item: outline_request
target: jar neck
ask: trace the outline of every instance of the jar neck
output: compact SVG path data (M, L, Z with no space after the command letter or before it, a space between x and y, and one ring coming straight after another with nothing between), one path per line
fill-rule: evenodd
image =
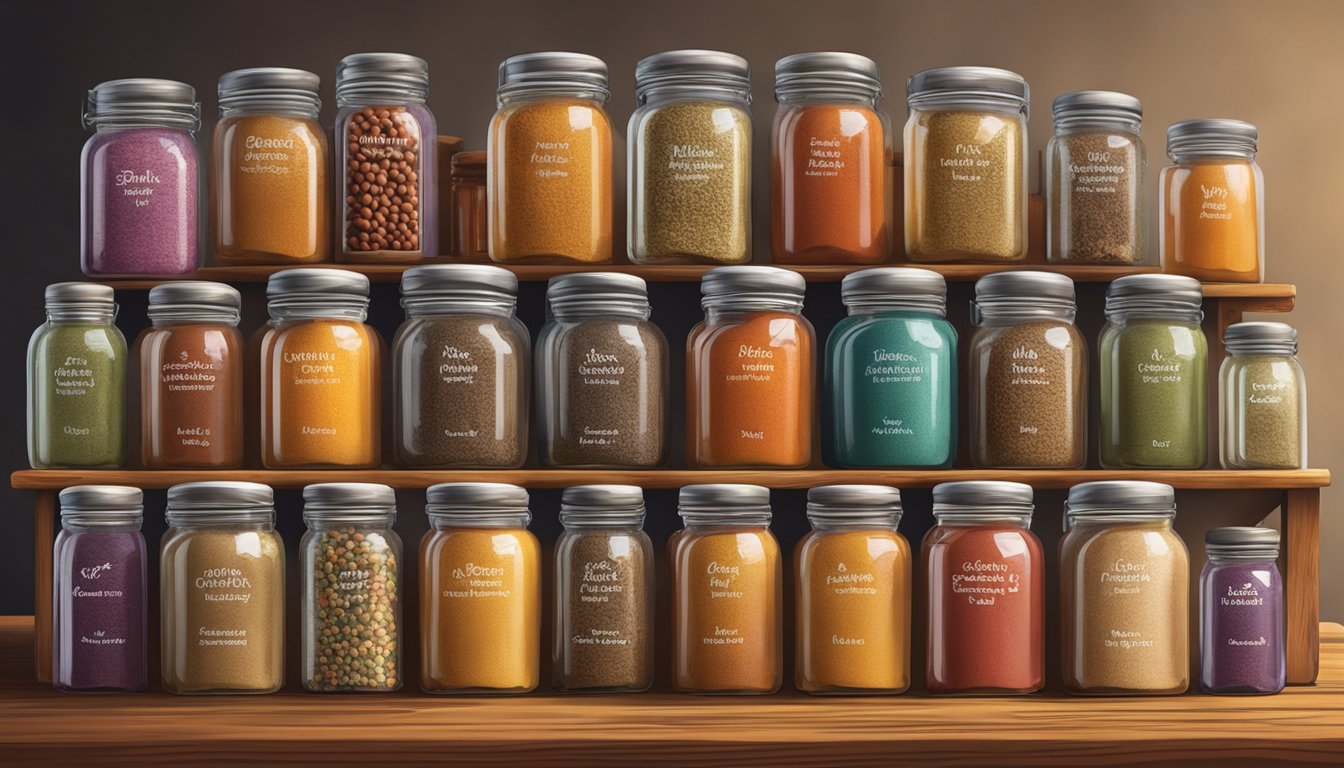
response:
M776 102L782 106L848 106L861 107L876 110L880 102L880 95L864 89L848 90L837 88L809 87L811 88L784 89L776 88Z
M1271 553L1266 551L1236 552L1221 552L1207 551L1207 560L1210 565L1261 565L1268 568L1277 568L1277 552Z
M618 534L622 535L642 533L644 516L640 514L636 516L616 518L601 521L595 520L577 520L569 519L562 521L564 531L568 533L583 534Z
M1066 512L1063 526L1066 532L1076 527L1089 526L1095 528L1106 528L1125 525L1138 525L1168 531L1172 531L1175 509L1161 511L1143 510L1117 510L1082 513Z
M275 323L318 320L343 320L362 323L367 319L368 303L364 301L335 302L318 304L297 302L293 303L280 303L272 302L268 307L269 318Z
M1197 149L1180 149L1168 148L1168 155L1172 162L1179 165L1192 164L1237 164L1254 162L1256 155L1255 149L1230 146L1217 150Z
M1107 309L1105 313L1108 320L1118 325L1122 325L1130 322L1145 320L1198 326L1202 321L1203 316L1202 309L1198 307L1170 307L1166 308L1150 307L1138 307L1125 309Z
M48 325L113 325L117 312L115 307L102 309L56 308L49 307L46 311L46 317Z
M978 327L998 327L1013 326L1038 321L1056 321L1066 324L1074 324L1076 316L1076 305L1058 305L1042 302L1033 303L1024 300L1015 302L971 302L972 324Z
M761 299L757 301L747 300L739 303L717 302L704 304L705 317L706 323L713 325L745 318L751 315L769 313L777 313L801 316L802 308L802 299L794 301Z
M468 515L460 515L429 512L428 516L431 527L434 531L467 530L525 530L530 520L530 514L526 512L512 512L501 511L493 513L479 512Z
M1281 358L1287 361L1296 359L1296 348L1288 346L1277 347L1263 346L1255 348L1234 348L1226 345L1225 349L1228 355L1235 358L1256 357Z
M603 109L610 96L608 91L595 87L585 87L571 84L563 85L558 84L550 85L539 84L528 87L513 87L509 91L499 93L497 97L497 107L504 108L530 103L550 101L577 101L584 102L596 109Z
M893 532L897 530L900 516L882 513L861 516L857 515L842 519L831 519L809 516L809 522L814 532L822 533L873 531Z
M582 301L567 302L561 305L552 302L548 309L550 316L555 320L568 323L579 323L591 321L609 319L613 317L632 320L645 321L651 317L651 306L645 301L638 300L624 301L613 301L606 298L599 301L586 302Z
M1057 116L1054 120L1054 130L1061 135L1099 133L1121 133L1133 136L1139 136L1141 129L1141 119L1128 119L1111 116L1107 117L1094 115Z
M408 319L416 319L460 315L487 315L501 317L513 317L517 300L512 297L495 299L485 299L477 297L467 297L437 296L433 298L403 298L402 303Z
M114 118L99 118L88 122L96 134L105 134L150 129L179 132L191 138L199 128L199 120L194 120L187 124L178 118L145 114L143 115L119 115Z
M988 112L1019 117L1025 117L1028 108L1025 100L1018 96L982 91L935 91L908 95L907 102L911 111L959 111Z
M921 319L936 320L945 320L945 313L912 304L895 301L878 303L868 303L856 305L847 305L847 315L855 317L876 316L899 314L903 316L916 316Z
M117 514L110 514L104 512L96 516L73 515L63 514L61 518L61 528L68 533L137 533L141 530L143 518L141 513L136 511Z
M638 89L636 100L637 106L656 106L664 103L687 101L720 102L747 110L750 105L750 90L742 88L724 85L713 85L702 83L688 83L684 84L666 83L656 86Z
M304 521L309 530L318 532L349 527L391 529L395 522L395 512L351 510L347 512L324 511L320 516L309 514L304 514Z
M1008 507L1002 508L987 507L971 510L934 510L937 527L988 527L1029 529L1032 518L1032 512Z
M319 119L321 105L294 103L286 103L278 101L259 101L255 103L241 103L220 107L220 119L262 116L287 117L302 120L315 121Z
M218 530L225 531L236 530L262 532L269 532L274 530L273 514L259 515L240 513L234 514L222 513L217 517L207 520L185 520L174 517L170 512L167 519L169 528L185 532L208 530Z

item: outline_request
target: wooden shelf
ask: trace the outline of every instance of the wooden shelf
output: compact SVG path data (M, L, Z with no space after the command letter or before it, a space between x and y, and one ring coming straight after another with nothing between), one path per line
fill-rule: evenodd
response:
M821 763L857 766L895 765L903 761L947 766L1198 762L1225 765L1251 759L1280 764L1297 761L1340 765L1344 758L1344 626L1323 624L1319 684L1266 697L1200 696L1077 699L1054 694L998 698L939 698L918 694L873 698L807 697L793 692L763 697L699 697L659 693L588 697L545 694L487 698L435 698L411 692L388 695L334 696L287 692L266 696L181 697L158 693L91 696L63 695L33 681L31 617L0 618L0 742L7 765L103 765L176 766L192 760L227 755L231 763L260 765L290 760L327 765L583 765L606 764L744 766Z

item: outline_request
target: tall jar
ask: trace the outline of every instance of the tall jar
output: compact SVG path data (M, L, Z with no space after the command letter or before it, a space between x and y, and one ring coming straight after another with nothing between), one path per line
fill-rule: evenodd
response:
M970 414L969 435L972 461L979 467L1026 468L1079 468L1085 463L1087 450L1087 378L1088 356L1085 341L1074 324L1076 305L1073 282L1061 274L1033 271L995 273L977 280L971 318L976 328L968 357Z
M199 127L199 108L193 87L177 81L139 78L103 82L88 92L83 117L84 125L95 132L84 145L81 162L81 261L84 274L91 276L173 276L193 271L199 264L198 150L194 136Z
M1054 134L1047 145L1045 190L1048 196L1048 259L1054 263L1149 264L1146 224L1147 202L1146 152L1141 135L1142 106L1138 99L1126 94L1107 91L1077 91L1058 96L1053 103Z
M1264 242L1263 193L1264 179L1256 159L1258 133L1255 125L1235 119L1200 119L1174 123L1167 130L1167 153L1172 163L1161 171L1160 245L1164 272L1185 275L1206 282L1260 282L1263 274Z
M922 549L927 569L927 651L926 684L931 692L942 693L1022 694L1037 691L1044 685L1044 621L1045 559L1040 542L1029 529L1034 508L1032 487L1020 483L987 481L938 484L933 490L935 526L924 538Z
M90 283L55 283L45 289L46 322L34 331L27 352L27 423L29 464L34 468L117 468L126 465L126 402L127 344L113 322L117 311L112 287Z
M680 490L679 511L685 527L668 543L672 561L673 601L672 677L675 690L683 692L771 694L780 688L783 670L782 629L782 567L778 542L769 530L771 515L769 490L758 485L687 485Z
M311 268L280 271L270 277L267 287L269 322L261 341L261 461L266 468L374 467L380 463L380 378L381 342L376 332L366 324L369 284L365 276L345 270Z
M320 77L310 72L289 68L265 67L231 71L221 76L218 86L220 117L213 134L213 206L214 254L220 264L300 264L329 259L331 231L328 140L318 120L321 103L319 96Z
M230 468L242 465L244 452L244 341L238 330L241 298L237 290L220 282L178 281L155 286L149 293L148 310L151 326L139 338L141 461L146 468Z
M337 67L335 90L338 110L335 121L336 168L341 170L334 207L337 212L335 257L338 262L386 263L415 261L438 256L436 157L437 131L435 119L426 104L429 80L427 63L418 57L399 53L364 53L345 56Z
M174 693L269 693L280 689L284 681L285 552L283 541L274 528L273 489L256 483L215 481L177 485L168 490L166 516L168 528L162 540L160 558L162 681L164 690Z
M918 72L907 80L909 114L904 136L905 198L905 246L908 259L917 262L977 261L992 262L1021 262L1027 253L1027 119L1030 91L1024 78L1010 71L984 67L945 67Z
M589 485L564 489L559 517L564 530L555 546L555 589L553 655L553 679L556 690L567 692L630 692L647 690L653 683L654 613L654 554L649 537L642 529L645 513L643 492L639 487L618 485Z
M523 464L527 455L530 336L514 313L518 279L506 270L486 265L429 265L406 270L400 284L406 317L393 342L393 441L397 466L517 468Z
M827 337L824 387L827 464L840 467L902 467L949 468L956 457L957 411L957 333L946 316L946 285L943 277L934 271L904 268L875 268L852 273L841 282L841 298L849 313Z
M800 690L812 693L860 694L901 693L910 685L911 551L904 537L896 531L902 513L899 490L887 486L838 485L813 488L808 493L807 516L812 528L795 549L796 647L795 683Z
M307 528L300 543L302 593L300 614L302 682L305 690L319 692L390 692L402 687L401 582L402 542L393 528L396 515L396 496L389 486L360 483L327 483L305 486L303 518Z
M1279 552L1279 532L1273 529L1253 527L1229 527L1210 530L1205 537L1207 560L1200 579L1201 617L1201 689L1207 693L1272 694L1282 690L1286 683L1286 673L1283 582L1276 562Z
M806 283L801 275L789 270L763 266L732 266L713 269L703 275L701 286L704 320L692 329L687 340L686 388L687 462L694 467L804 467L812 460L815 342L813 326L801 315Z
M612 141L610 120L604 108L610 97L606 65L600 59L579 53L545 52L517 55L505 60L499 67L498 109L489 127L487 196L489 209L489 251L492 261L503 263L608 263L612 256Z
M1161 274L1124 276L1108 286L1105 311L1108 322L1099 336L1101 393L1100 462L1105 468L1201 468L1207 461L1207 343L1202 327L1202 287L1198 281L1185 277Z
M59 492L61 527L53 550L52 681L58 691L134 692L147 688L147 600L146 547L141 528L143 510L142 493L138 488L114 486L75 486Z
M1065 533L1060 545L1063 681L1066 691L1079 694L1175 694L1185 692L1189 683L1188 608L1189 577L1187 548L1171 526L1176 513L1174 490L1168 485L1141 481L1099 481L1071 487L1065 514Z
M451 202L450 209L454 218L452 229L454 240L451 252L453 256L467 260L482 261L488 258L489 221L488 214L489 210L486 191L487 165L485 151L465 151L454 154L450 161L450 186Z
M545 466L612 466L647 467L663 465L666 455L667 383L667 342L661 330L651 320L645 281L628 273L589 272L562 275L551 279L547 289L548 319L536 341L536 394L540 459Z
M857 54L837 52L809 52L780 58L775 67L775 96L778 103L771 134L771 261L782 264L826 263L873 264L888 259L892 224L888 215L888 188L886 158L891 140L887 115L878 109L883 94L877 63Z
M539 543L529 530L528 491L516 486L492 483L445 483L429 488L427 510L431 528L420 544L420 576L421 688L428 694L505 694L529 692L538 686L540 658L541 569Z
M745 59L727 52L677 49L643 58L636 67L636 107L628 127L628 255L634 263L742 263L751 261L751 158L750 67Z
M1298 469L1307 467L1307 408L1305 375L1297 359L1298 335L1295 329L1285 324L1266 322L1247 322L1230 325L1224 333L1224 347L1228 355L1222 362L1219 377L1220 459L1225 469Z

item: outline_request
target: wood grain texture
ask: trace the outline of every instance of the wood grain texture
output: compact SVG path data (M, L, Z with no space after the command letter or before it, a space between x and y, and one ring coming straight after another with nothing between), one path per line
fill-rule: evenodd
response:
M36 678L42 682L50 682L52 675L52 630L53 550L57 513L57 492L53 490L40 490L35 494L34 511L34 525L35 641L33 650Z
M1318 490L1289 490L1286 495L1282 518L1284 559L1286 564L1285 585L1287 632L1287 680L1294 684L1317 680L1319 656L1312 651L1319 645L1319 616L1320 494ZM1340 720L1344 724L1344 711L1340 712Z
M45 766L75 762L89 766L175 766L210 756L239 766L282 762L328 765L533 765L581 766L602 765L800 766L810 764L1067 765L1169 764L1216 765L1255 760L1265 764L1340 765L1344 757L1344 626L1324 625L1320 684L1266 697L1071 698L1052 694L1007 698L937 698L916 694L883 698L826 698L787 693L766 697L692 697L660 693L576 698L545 694L508 698L435 698L409 692L383 696L325 696L290 692L258 697L176 697L161 693L91 696L63 695L31 681L31 618L0 618L0 750L6 766Z

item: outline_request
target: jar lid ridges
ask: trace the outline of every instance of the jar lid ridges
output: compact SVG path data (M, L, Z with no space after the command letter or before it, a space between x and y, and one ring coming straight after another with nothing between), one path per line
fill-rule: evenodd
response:
M876 99L882 97L882 86L878 66L872 59L858 54L834 51L820 51L793 54L779 59L775 66L775 88L777 96L808 90L854 92Z

